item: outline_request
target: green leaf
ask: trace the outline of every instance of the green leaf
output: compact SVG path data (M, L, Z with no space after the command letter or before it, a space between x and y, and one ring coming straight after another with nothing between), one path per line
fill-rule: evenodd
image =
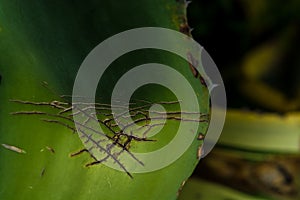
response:
M193 178L188 180L179 198L179 200L192 200L209 199L220 200L229 199L250 200L264 200L264 198L254 197L256 196L251 196L241 192L232 189L227 187L200 179Z
M57 116L40 115L35 111L53 114L57 111L54 105L58 102L70 103L70 99L59 97L63 95L71 95L76 74L82 61L93 48L105 39L120 32L133 28L149 26L156 26L168 28L179 31L186 25L185 10L185 2L172 0L118 1L98 1L94 0L84 1L35 1L27 2L19 0L2 0L0 4L0 72L2 79L0 85L0 143L4 144L0 150L0 199L105 199L109 200L120 199L175 199L181 183L190 176L198 161L197 157L198 147L202 143L195 138L188 150L175 162L163 169L143 174L132 174L133 179L124 172L114 170L102 164L86 167L85 165L94 161L89 153L84 152L76 156L70 157L71 154L83 149L83 145L77 134L72 132L66 125L69 121L61 120L55 121ZM109 92L121 74L140 64L151 62L165 63L180 71L191 83L200 98L199 104L203 113L209 113L207 88L200 84L199 80L194 78L186 61L167 52L152 50L144 50L125 55L114 62L106 74L97 94L105 103L109 98ZM173 101L175 97L165 88L152 86L151 92L145 88L135 95L142 100L164 100ZM174 129L178 126L177 122L171 123L158 139L165 143L174 136ZM141 148L135 148L139 143L132 143L131 150L157 149L160 145L145 146L149 143L142 143ZM200 131L205 131L208 123L200 123ZM45 105L33 105L35 102L44 102ZM23 149L27 154L17 153ZM11 115L12 112L19 112L19 115ZM179 107L173 106L171 110Z

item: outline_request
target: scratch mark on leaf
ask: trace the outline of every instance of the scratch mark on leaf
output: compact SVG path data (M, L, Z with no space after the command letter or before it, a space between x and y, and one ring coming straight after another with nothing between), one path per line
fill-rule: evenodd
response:
M6 144L2 144L3 147L7 149L18 153L24 154L27 152L25 150L18 147Z

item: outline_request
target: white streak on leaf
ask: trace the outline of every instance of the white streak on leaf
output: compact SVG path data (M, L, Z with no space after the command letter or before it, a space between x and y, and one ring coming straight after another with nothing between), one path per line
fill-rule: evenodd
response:
M15 146L10 145L6 144L2 144L3 147L10 150L18 153L25 154L26 152L26 151L22 149Z

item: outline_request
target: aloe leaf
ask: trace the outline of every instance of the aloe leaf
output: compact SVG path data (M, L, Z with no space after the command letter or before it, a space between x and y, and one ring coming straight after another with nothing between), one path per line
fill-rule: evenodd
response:
M201 176L255 195L260 195L272 199L285 199L290 200L299 199L299 151L299 113L289 113L285 115L281 115L268 113L259 113L236 110L229 110L227 113L227 120L221 137L219 141L219 147L214 150L199 166L197 173Z
M239 151L234 149L216 148L207 159L206 159L200 164L196 174L203 178L213 181L256 196L261 196L270 199L276 199L292 200L299 199L299 164L300 159L299 155L295 155L285 154L281 155L269 153L262 153L247 151Z
M188 29L185 16L186 3L183 1L159 0L106 2L94 1L33 1L29 3L18 0L2 0L0 4L0 73L2 78L0 86L0 100L1 104L0 121L0 141L3 145L0 151L0 198L5 199L160 199L175 199L182 182L190 176L198 161L197 154L200 143L195 137L192 144L180 158L170 165L162 169L147 173L130 174L110 168L103 164L86 167L85 165L94 161L90 154L85 152L73 157L69 156L85 148L77 134L72 132L73 124L57 118L57 106L59 101L63 105L70 105L70 99L60 95L72 95L72 87L79 67L86 55L97 45L105 39L115 34L132 28L148 26L158 26L184 32ZM207 88L194 78L186 61L167 52L144 50L134 55L130 53L114 62L104 78L104 83L97 93L105 104L109 98L108 93L120 76L134 66L149 62L165 63L180 71L190 82L200 98L199 105L204 115L209 112ZM170 102L176 100L175 96L170 92L160 87L153 86L150 91L145 89L135 96L140 100L149 100L156 102L162 99ZM178 122L171 119L162 135L153 138L166 143L174 136L174 129L178 127ZM164 144L133 141L129 151L143 151L160 147ZM195 132L205 132L208 123L200 123L200 128ZM178 105L174 105L167 108L168 113L178 109ZM49 113L44 116L38 113Z
M270 113L266 114L262 114L253 112L234 110L229 110L227 113L227 117L224 128L219 141L219 144L233 147L255 151L271 152L284 153L292 153L296 154L300 152L299 146L299 142L300 132L299 128L300 120L299 113L288 113L285 115L272 114Z
M188 180L185 187L184 187L179 199L186 200L186 199L190 200L209 199L219 200L228 199L250 200L265 200L265 198L258 197L252 196L230 188L211 182L199 179L193 178Z

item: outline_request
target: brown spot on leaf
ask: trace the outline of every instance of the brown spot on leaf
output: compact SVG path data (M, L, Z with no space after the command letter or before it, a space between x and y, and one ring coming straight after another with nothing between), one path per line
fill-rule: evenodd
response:
M197 159L200 160L202 155L202 149L203 151L202 145L198 147L197 154Z
M199 133L198 137L196 138L199 140L204 140L205 136L203 133Z
M192 72L194 77L197 78L199 74L198 70L194 67L197 66L198 66L199 63L198 60L195 59L191 53L192 52L188 52L187 54L187 58L189 62L189 66Z
M182 23L181 25L180 23L179 31L184 34L188 36L192 35L190 34L191 32L191 30L188 24L186 23Z
M204 78L200 75L199 77L200 81L203 86L207 87L207 85Z
M177 196L178 198L186 182L186 180L184 180L181 184L177 192Z
M44 176L45 172L45 167L44 167L41 172L40 175L42 178Z
M55 154L55 150L52 148L48 146L46 146L46 149L52 153Z

